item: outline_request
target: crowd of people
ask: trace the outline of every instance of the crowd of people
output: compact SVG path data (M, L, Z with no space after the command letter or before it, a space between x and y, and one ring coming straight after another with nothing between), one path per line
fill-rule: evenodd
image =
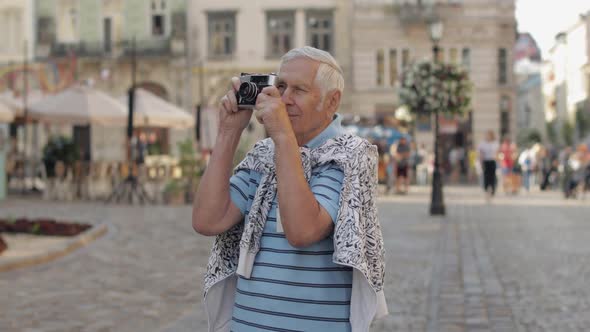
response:
M490 131L487 135L486 140L480 143L477 150L481 164L481 172L483 176L482 185L490 197L494 195L498 181L496 176L499 174L501 186L505 193L515 195L522 190L529 192L533 187L538 186L540 190L561 190L566 198L574 198L579 195L583 195L590 190L590 156L588 144L583 143L573 146L558 147L548 144L535 143L519 147L506 136L500 143L495 140L494 133ZM498 166L499 171L495 172Z
M400 139L389 145L382 141L372 141L378 148L380 156L379 167L379 181L386 186L386 193L405 194L408 192L410 184L427 185L429 175L433 170L433 155L426 150L424 144L417 145L415 141L403 135Z
M445 184L479 184L484 188L489 199L495 194L497 187L503 192L509 195L515 195L523 191L529 192L536 187L541 191L552 190L561 190L566 198L573 198L590 192L590 147L583 143L572 146L559 147L551 144L534 143L519 146L508 137L498 140L491 130L477 146L465 147L458 145L449 149L446 155L441 154L440 168L445 177ZM380 182L385 185L386 194L404 194L408 192L409 184L425 185L429 183L434 167L434 159L433 152L426 149L423 144L418 144L409 137L403 137L390 145L378 141L373 143L379 146L381 159L379 170Z

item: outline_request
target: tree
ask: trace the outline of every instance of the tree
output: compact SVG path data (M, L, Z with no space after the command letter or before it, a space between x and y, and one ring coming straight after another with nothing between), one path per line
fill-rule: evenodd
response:
M574 132L574 128L572 124L568 121L566 120L563 124L562 130L562 134L563 138L565 144L569 146L573 145L574 137L573 138Z
M519 146L529 146L542 141L542 136L538 129L532 128L528 128L520 131L517 138L517 142Z
M579 139L583 139L587 134L590 129L590 113L584 109L584 108L580 107L576 110L575 115L575 122L577 127L578 133L578 137Z
M555 125L555 121L548 121L544 124L546 124L546 129L547 137L548 141L554 144L558 143L557 142L557 135Z

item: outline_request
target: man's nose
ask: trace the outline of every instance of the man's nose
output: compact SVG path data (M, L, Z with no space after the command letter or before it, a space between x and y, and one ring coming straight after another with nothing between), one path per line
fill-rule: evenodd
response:
M289 105L293 103L292 100L292 93L290 88L288 88L284 90L282 94L282 100L284 104Z

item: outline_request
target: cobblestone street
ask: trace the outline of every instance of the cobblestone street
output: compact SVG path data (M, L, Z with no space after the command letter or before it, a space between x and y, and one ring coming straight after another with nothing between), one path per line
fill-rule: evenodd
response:
M428 215L429 188L412 188L410 195L381 197L379 208L387 252L386 291L390 313L388 317L373 324L371 331L443 331L546 332L590 331L590 289L587 281L590 275L590 199L566 201L557 193L535 193L517 196L500 195L489 205L478 188L447 187L445 191L446 217L434 219ZM9 199L0 203L0 216L53 217L96 224L105 222L109 227L107 235L66 256L42 265L0 273L0 331L206 331L206 320L201 305L201 281L212 240L198 235L191 229L191 207L135 207L82 203L59 203L30 200Z

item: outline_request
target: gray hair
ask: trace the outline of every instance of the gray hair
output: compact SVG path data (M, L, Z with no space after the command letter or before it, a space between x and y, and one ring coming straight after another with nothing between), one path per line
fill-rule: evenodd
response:
M298 58L308 58L319 62L320 64L316 72L315 82L320 88L322 99L322 101L327 92L336 89L342 93L344 89L344 84L343 71L337 62L331 54L325 51L308 46L297 48L291 50L281 57L281 65L291 60Z

